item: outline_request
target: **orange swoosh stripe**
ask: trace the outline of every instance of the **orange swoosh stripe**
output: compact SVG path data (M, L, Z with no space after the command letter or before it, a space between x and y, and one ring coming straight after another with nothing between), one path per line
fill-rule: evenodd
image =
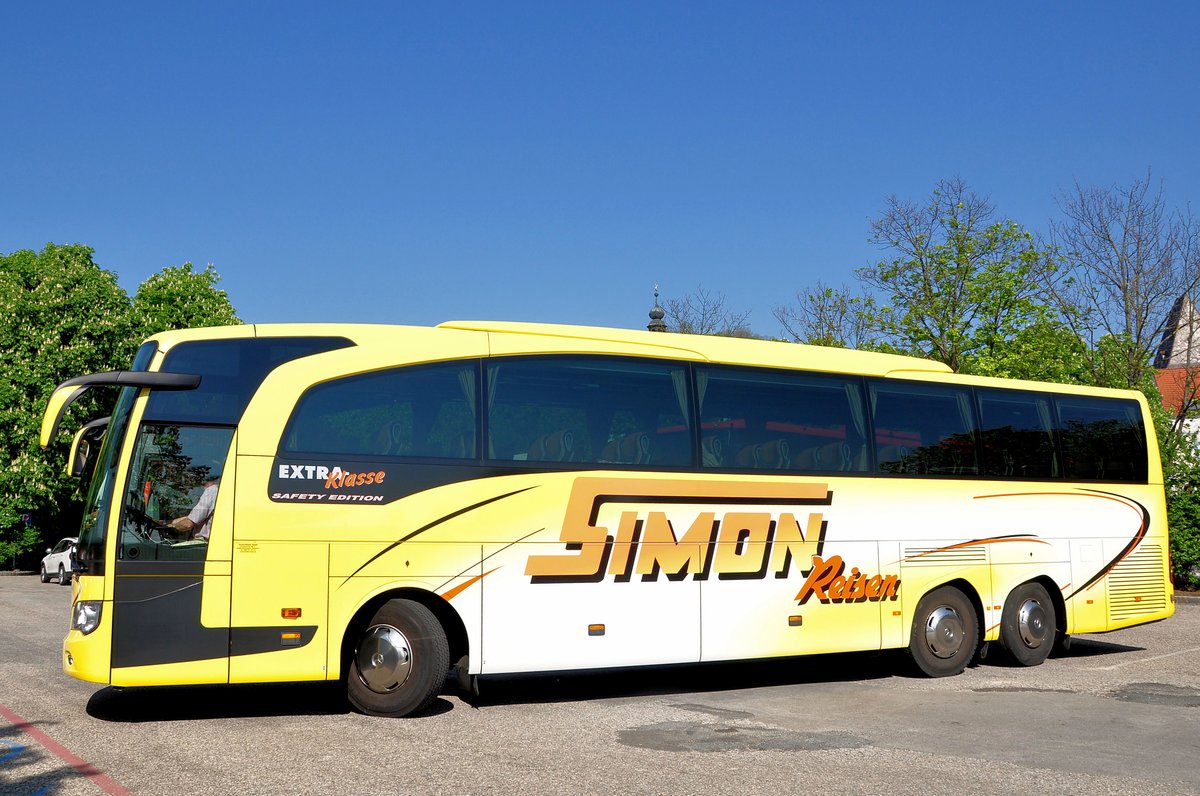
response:
M479 575L475 576L448 590L441 595L447 602L451 600L463 591L493 572L499 568L495 568Z

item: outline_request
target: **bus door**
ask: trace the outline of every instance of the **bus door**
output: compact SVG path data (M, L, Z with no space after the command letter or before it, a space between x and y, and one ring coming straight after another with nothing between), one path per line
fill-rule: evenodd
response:
M228 683L230 584L233 488L223 471L233 444L234 428L147 422L137 430L114 548L108 559L114 563L113 610L112 685L149 685L173 683Z

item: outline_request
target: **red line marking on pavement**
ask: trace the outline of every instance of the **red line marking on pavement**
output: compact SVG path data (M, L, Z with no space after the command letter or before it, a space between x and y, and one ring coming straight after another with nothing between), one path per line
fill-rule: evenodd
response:
M104 791L115 796L133 796L133 793L73 753L42 731L0 703L0 716L2 716L40 745L65 762Z

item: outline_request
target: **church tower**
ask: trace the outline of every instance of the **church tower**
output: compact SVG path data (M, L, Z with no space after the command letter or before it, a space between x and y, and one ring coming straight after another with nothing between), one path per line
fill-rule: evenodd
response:
M665 312L659 304L659 285L655 282L654 291L654 305L649 313L650 321L647 325L647 329L652 332L667 332L668 328L665 322Z
M1168 314L1163 334L1154 362L1154 367L1160 369L1190 367L1200 365L1200 322L1195 305L1188 295L1184 294L1177 299Z

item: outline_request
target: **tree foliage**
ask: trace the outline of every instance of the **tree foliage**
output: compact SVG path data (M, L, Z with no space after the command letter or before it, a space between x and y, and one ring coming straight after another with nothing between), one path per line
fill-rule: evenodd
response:
M919 204L888 197L885 213L872 223L871 241L893 255L856 272L863 286L877 297L875 307L865 307L868 327L878 333L881 342L900 351L937 359L956 371L971 370L973 360L995 356L1018 332L1045 319L1044 309L1037 299L1036 272L1047 260L1029 232L1012 220L997 220L993 205L957 178L938 182L926 203Z
M699 286L694 291L680 298L666 299L664 310L670 331L689 334L717 335L739 337L754 337L746 324L750 313L733 311L727 307L726 298L722 292L712 293Z
M870 349L878 346L870 323L876 308L872 298L856 294L846 285L834 288L819 282L813 288L797 291L794 305L780 305L773 308L773 313L788 337L795 342L833 347L856 349Z
M41 451L38 444L40 422L47 398L56 385L75 375L126 368L142 338L160 329L237 322L225 293L214 288L219 278L211 266L200 272L193 272L190 265L166 269L145 281L132 301L118 284L114 273L95 264L92 250L84 245L48 245L41 251L23 250L0 256L0 365L6 377L0 383L0 454L9 465L0 470L0 561L6 562L39 544L77 530L80 483L65 476L63 450ZM86 420L104 414L113 397L110 391L92 390L73 406L64 422L64 429L75 428Z
M178 267L168 267L151 276L140 285L132 301L132 316L144 337L164 330L240 324L241 320L237 316L226 292L217 288L220 278L213 265L209 264L201 271L194 271L192 263L188 262Z
M1194 290L1200 277L1200 249L1197 245L1197 226L1189 212L1169 209L1161 185L1153 190L1149 174L1128 184L1103 187L1078 185L1058 199L1064 218L1051 223L1049 238L1059 257L1059 267L1042 273L1046 293L1064 321L1087 345L1087 357L1095 383L1118 387L1135 387L1144 382L1173 304L1181 296Z

